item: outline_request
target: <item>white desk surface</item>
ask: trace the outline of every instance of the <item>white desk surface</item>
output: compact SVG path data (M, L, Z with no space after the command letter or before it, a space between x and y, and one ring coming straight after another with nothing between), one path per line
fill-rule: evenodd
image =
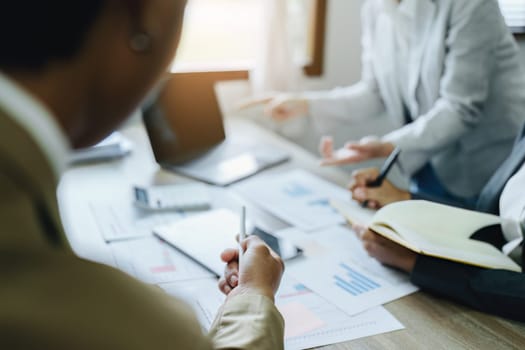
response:
M523 349L525 342L525 325L480 313L447 301L420 292L386 305L387 309L406 326L406 330L360 339L342 344L327 346L326 349L373 349L378 348L395 349L419 349L423 348L444 349ZM61 212L72 247L78 255L98 262L114 265L113 257L90 213L89 200L120 199L128 205L131 201L131 186L135 184L143 185L160 184L188 181L182 177L162 170L155 163L144 129L138 126L125 129L123 133L133 141L134 147L132 155L122 160L92 165L78 166L68 171L63 178L58 193ZM292 154L292 161L266 171L265 173L276 173L298 168L304 169L344 187L349 179L349 175L334 168L322 168L318 166L318 159L298 146L250 122L232 118L227 124L227 132L232 138L241 135L280 147ZM228 189L217 189L213 191L214 206L236 208L242 204L247 205L249 211L259 225L268 230L284 228L288 225L250 204L235 194L235 184Z

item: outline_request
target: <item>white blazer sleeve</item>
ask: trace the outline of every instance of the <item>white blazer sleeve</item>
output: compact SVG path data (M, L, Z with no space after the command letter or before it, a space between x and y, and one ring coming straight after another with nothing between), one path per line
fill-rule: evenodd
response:
M322 124L324 119L330 118L341 119L351 121L361 121L373 116L378 116L384 113L385 109L372 68L372 60L373 54L372 50L373 26L374 19L370 2L368 2L363 5L361 16L363 25L362 44L363 51L362 58L362 74L361 81L351 87L339 88L329 91L310 92L305 95L309 102L309 107L310 115L316 123Z
M498 11L496 1L484 1L482 5L473 5L466 1L457 4L452 14L450 28L445 43L448 50L445 60L444 74L440 82L440 96L431 110L427 113L417 118L414 122L386 135L383 141L392 142L404 150L399 161L406 175L411 175L429 161L436 152L459 139L479 124L484 104L489 94L490 72L496 58L494 50L500 39L501 32L492 27L498 19L494 14Z

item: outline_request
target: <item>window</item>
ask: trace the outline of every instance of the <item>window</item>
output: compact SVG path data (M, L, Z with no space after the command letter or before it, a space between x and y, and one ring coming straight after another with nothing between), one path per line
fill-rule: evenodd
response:
M525 0L499 0L501 9L506 21L508 25L514 33L525 33Z
M180 72L231 71L229 70L246 71L253 66L257 49L257 44L261 35L259 31L262 26L261 19L262 8L264 0L192 0L188 4L183 35L172 71ZM281 0L286 1L290 20L289 24L291 39L293 46L294 59L305 66L305 71L311 75L320 75L322 71L322 64L326 7L326 0Z

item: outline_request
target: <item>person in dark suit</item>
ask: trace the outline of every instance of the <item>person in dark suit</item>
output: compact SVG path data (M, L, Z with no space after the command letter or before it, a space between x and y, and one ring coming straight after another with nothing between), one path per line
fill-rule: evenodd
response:
M363 226L355 225L354 229L362 239L365 248L369 254L385 264L405 271L410 274L412 282L420 287L425 291L445 297L485 312L525 322L525 274L501 270L490 270L445 260L417 254L374 233ZM502 225L479 233L471 238L487 242L500 249L511 240L517 243L523 238L525 219L525 126L517 139L511 154L485 186L475 206L477 210L502 216ZM376 201L377 206L384 204L384 198L393 199L395 191L400 191L387 181L378 189L368 189L368 195ZM522 250L523 242L520 246L515 246L511 255L522 267L522 271L525 267L525 255Z

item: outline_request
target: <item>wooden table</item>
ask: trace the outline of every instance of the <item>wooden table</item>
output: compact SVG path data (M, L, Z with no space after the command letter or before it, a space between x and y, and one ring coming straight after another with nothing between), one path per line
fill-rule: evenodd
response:
M400 331L356 340L346 343L328 346L322 349L512 349L525 349L525 324L514 322L477 312L454 303L420 292L385 305L387 309L407 328ZM89 214L87 198L131 198L130 189L131 184L161 184L176 181L180 182L182 178L159 169L155 163L143 127L132 127L123 131L135 143L133 155L120 161L94 165L75 167L65 174L58 193L62 216L72 245L77 254L88 259L112 265L114 264L109 248L102 238L95 223ZM236 139L239 135L280 147L292 154L292 161L267 171L266 173L275 173L297 168L302 168L344 187L348 180L348 174L334 168L320 168L316 158L298 146L250 122L232 118L227 125L228 136ZM246 204L251 214L255 215L257 223L268 230L281 229L288 225L240 198L235 192L235 185L227 190L218 189L218 200L226 202L231 201Z

